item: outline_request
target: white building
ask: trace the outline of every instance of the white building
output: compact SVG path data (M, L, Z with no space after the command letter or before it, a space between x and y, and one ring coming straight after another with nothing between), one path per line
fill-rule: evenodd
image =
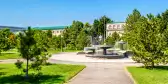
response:
M110 36L115 32L119 33L120 35L121 36L124 31L124 29L125 23L123 22L116 22L114 23L110 23L106 25L106 37Z
M59 36L60 35L63 33L64 29L68 27L69 26L53 26L51 27L35 27L35 29L43 30L44 31L51 30L53 35Z

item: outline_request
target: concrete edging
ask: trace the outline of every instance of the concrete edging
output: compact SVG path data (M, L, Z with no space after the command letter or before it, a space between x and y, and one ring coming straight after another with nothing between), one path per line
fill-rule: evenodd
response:
M124 69L125 73L126 71L127 77L128 75L130 79L131 77L131 81L132 80L134 84L138 84L137 83L134 79L131 73L127 70L127 66L125 66Z
M74 75L71 79L64 83L65 84L67 84L73 80L84 70L87 66L85 66L85 68L84 68L76 74L75 73L75 77Z

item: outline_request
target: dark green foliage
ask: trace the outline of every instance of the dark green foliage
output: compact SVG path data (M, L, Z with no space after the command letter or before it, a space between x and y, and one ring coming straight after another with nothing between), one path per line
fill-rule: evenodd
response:
M65 46L67 50L68 49L74 50L79 49L83 49L85 47L90 45L90 41L91 37L95 37L102 36L106 37L104 36L105 32L105 27L107 23L111 23L112 21L111 19L106 16L103 16L99 19L95 19L93 25L91 25L88 23L83 24L82 22L78 21L73 21L72 25L65 29L62 36L63 36L63 46ZM55 44L53 45L57 46L60 44Z
M3 29L1 30L0 31L0 53L3 49L3 51L6 51L12 48L13 44L14 46L12 39L9 37L14 34L12 32L11 33L9 29ZM13 40L14 40L14 39L13 38Z
M85 48L83 47L86 47L90 45L90 39L87 33L88 32L85 32L84 28L79 34L76 41L76 46L78 50L81 50Z
M91 31L92 32L92 36L95 37L97 37L97 40L99 36L102 36L102 43L105 37L106 39L106 34L105 36L106 30L106 24L109 23L113 22L110 18L104 15L105 16L100 17L102 18L96 19L95 19L93 23L93 27Z
M61 47L61 39L59 35L59 37L57 36L53 36L52 39L52 45L51 43L53 49L54 47L55 51L56 49L60 49Z
M77 44L79 43L78 37L79 38L81 39L81 38L85 39L86 36L87 39L87 35L88 36L90 32L88 31L90 31L90 27L91 27L89 23L86 23L85 26L82 22L78 21L73 21L72 25L68 28L65 29L62 36L63 36L62 39L63 39L62 42L63 46L66 46L67 49L74 50L78 48L78 49L82 49L83 48L80 48L84 46L82 45ZM80 35L82 35L86 35L83 37ZM89 44L88 42L87 44Z
M115 43L116 42L121 40L119 39L121 39L119 34L116 32L114 32L111 36L107 37L106 41L105 41L107 45L114 45Z
M45 43L48 43L44 40L47 38L47 33L45 36L45 32L43 36L38 30L33 30L29 27L28 26L28 30L23 33L20 33L19 37L19 41L20 45L18 49L22 57L22 58L26 59L26 69L23 69L24 72L26 72L26 78L28 78L28 73L29 69L34 69L38 71L41 70L41 66L44 62L45 64L47 59L48 61L48 57L50 57L50 56L47 52L47 47L46 49L47 44ZM15 63L18 68L20 68L20 63L18 60L18 63ZM32 61L30 64L29 61ZM28 65L31 64L30 66Z
M19 60L17 60L17 62L15 64L18 69L22 69L23 68L22 63L23 65L23 62Z
M165 20L157 16L151 15L153 14L148 14L147 17L143 16L141 16L139 11L135 10L134 10L132 14L128 16L127 20L126 21L125 32L123 36L124 37L123 39L129 43L129 45L133 51L134 52L134 56L133 58L135 61L143 63L146 67L152 66L151 67L153 68L156 64L165 63L167 62L167 55L164 53L167 52L166 44L167 45L166 39L167 37L164 33L168 31L162 31L164 26L163 25L163 21ZM166 29L164 28L166 30L167 30L167 26ZM163 17L165 16L160 16Z
M50 30L47 31L47 36L48 38L52 38L52 31Z

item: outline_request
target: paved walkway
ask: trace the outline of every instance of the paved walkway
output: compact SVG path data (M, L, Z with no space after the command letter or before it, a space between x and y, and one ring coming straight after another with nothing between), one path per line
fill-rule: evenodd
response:
M54 59L62 61L78 62L88 62L86 63L95 62L135 62L133 60L129 58L115 59L106 59L100 58L102 59L98 58L87 57L84 55L77 55L76 53L72 53L68 52L69 53L63 53L51 55L53 56L49 59Z
M124 69L125 64L121 63L89 63L91 64L86 64L87 67L75 77L71 80L70 81L68 84L133 84L133 82L128 75L127 75L125 70Z
M76 55L76 53L59 53L61 54L56 54L51 57L50 62L60 62L64 63L79 64L83 64L87 66L84 70L80 72L77 76L70 80L68 84L133 84L133 79L132 81L125 70L125 67L128 66L137 65L130 58L124 59L102 59L86 57L83 55Z

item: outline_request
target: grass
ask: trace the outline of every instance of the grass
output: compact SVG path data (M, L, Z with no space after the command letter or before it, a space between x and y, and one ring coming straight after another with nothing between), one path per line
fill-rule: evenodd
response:
M20 56L19 55L19 51L18 53L17 49L12 49L10 50L1 52L0 56L0 60L11 59L17 59L22 57ZM62 51L60 50L49 49L48 52L52 54L56 54ZM64 52L76 52L80 50L78 50L64 50Z
M37 77L36 75L33 75L34 71L30 71L29 73L30 73L29 77L29 81L26 81L24 77L24 73L23 75L21 75L21 71L16 68L14 64L0 64L0 84L62 84L66 82L74 76L79 72L85 68L85 66L81 65L71 65L59 64L55 64L43 66L41 71L42 73L43 74Z
M154 70L147 69L140 67L127 67L128 70L132 75L137 84L168 84L168 66L159 66L153 69Z
M16 59L21 58L19 55L18 51L16 50L18 49L9 49L11 50L1 52L0 55L0 60L9 59Z
M51 49L49 49L48 52L52 54L56 54L60 52L59 50Z
M61 50L60 49L56 50L54 49L49 49L48 52L52 54L55 54L61 52ZM79 50L63 50L63 52L77 52L81 50Z
M21 58L19 55L19 53L1 53L0 56L0 60L11 59L16 59Z

